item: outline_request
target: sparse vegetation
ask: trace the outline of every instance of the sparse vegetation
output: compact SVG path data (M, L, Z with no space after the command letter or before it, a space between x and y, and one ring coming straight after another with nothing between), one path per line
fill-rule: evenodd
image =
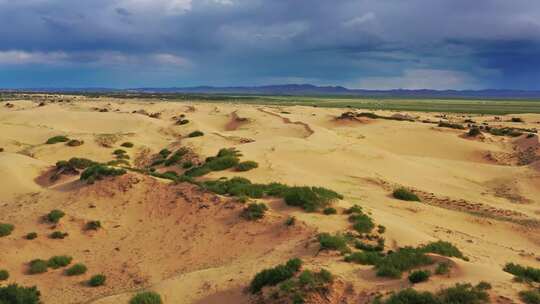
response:
M0 237L4 237L10 235L14 229L14 225L6 223L0 223Z
M415 194L409 190L405 188L402 187L395 190L394 190L393 194L392 194L394 198L401 200L408 201L420 201L420 198Z
M192 138L197 137L204 136L204 133L201 131L197 131L199 130L195 131L194 131L188 134L188 137Z
M91 277L88 282L88 285L92 287L96 287L104 285L106 281L106 276L102 274L98 274Z
M540 289L538 290L531 290L523 291L519 292L520 299L526 304L540 304Z
M70 267L71 268L66 269L65 274L69 276L72 276L81 275L87 272L87 268L84 264L78 263Z
M178 164L182 159L183 156L188 153L188 150L184 148L181 148L174 152L169 158L164 161L164 166L170 166Z
M100 221L90 221L86 223L85 228L87 230L92 230L96 231L100 229L102 226Z
M351 263L355 263L363 265L375 265L379 263L380 261L384 256L383 254L376 252L369 252L362 251L358 252L355 252L350 254L346 256L344 260L347 262Z
M251 170L257 168L258 168L258 163L254 161L244 161L237 164L235 169L238 171L242 172Z
M239 164L239 156L241 156L240 152L233 148L229 149L224 148L219 151L216 156L208 157L203 165L196 167L190 169L185 172L185 175L193 177L197 177L205 175L213 171L220 171L232 168Z
M162 304L163 302L160 295L158 293L150 291L145 291L147 292L141 292L132 297L129 303L130 304Z
M38 237L36 236L38 236L36 232L32 232L28 233L25 237L25 239L29 240L33 240L34 239Z
M48 265L47 261L40 259L34 259L36 260L32 260L29 264L29 268L28 273L31 274L39 274L47 272L48 266Z
M342 253L346 253L350 252L348 245L348 241L346 237L340 234L332 235L328 233L322 233L318 235L318 240L320 244L320 250L334 250L338 251Z
M49 259L47 263L47 266L54 269L58 269L59 268L68 266L72 261L72 257L71 256L63 255L61 256L54 256Z
M527 266L523 266L518 264L511 263L507 263L503 269L505 271L512 274L518 279L524 281L540 282L540 269Z
M444 275L449 273L450 271L450 264L447 262L439 262L435 270L435 274L440 275Z
M36 287L23 287L16 284L11 284L7 286L0 286L0 303L5 304L41 304L40 297L41 295L39 291Z
M285 225L288 226L294 226L296 222L296 218L293 216L289 216L285 222Z
M324 292L328 290L328 286L333 280L333 275L325 269L322 269L317 272L309 270L304 270L297 276L289 279L279 284L278 290L274 291L271 295L272 298L285 298L291 301L284 302L282 303L295 303L293 304L304 303L307 295L312 292Z
M442 241L435 241L437 242L432 242L420 247L424 252L434 253L439 254L444 256L462 258L460 259L465 259L465 258L462 252L456 247L452 244L448 242Z
M483 290L470 284L456 284L455 286L442 290L435 294L428 292L420 292L410 288L409 289L405 289L393 294L387 299L383 301L377 301L378 303L385 304L420 304L418 303L427 304L480 304L489 302L489 295Z
M46 144L54 144L64 142L68 142L69 140L69 138L65 136L59 135L61 136L56 136L49 138L46 142Z
M375 225L370 217L362 212L358 212L358 213L351 214L349 217L349 221L353 223L353 229L360 233L369 233L374 229Z
M54 231L54 232L50 234L50 238L55 239L63 239L69 235L69 234L64 232L58 231Z
M309 187L306 186L302 187L291 187L285 191L284 199L287 205L296 206L300 207L309 212L312 212L326 206L333 201L338 199L342 199L343 196L331 190L325 188L319 187Z
M63 218L65 215L66 214L62 211L57 209L54 209L47 214L46 218L48 222L53 223L58 223L62 217Z
M0 281L4 281L8 279L9 279L10 276L8 271L4 269L0 269Z
M274 286L282 282L291 278L300 270L302 263L301 259L291 259L285 264L279 265L273 268L267 269L264 270L255 275L250 284L249 289L252 293L256 293L262 290L263 287L268 286Z
M428 270L418 270L411 272L408 278L409 281L414 284L427 281L429 278L431 274L432 273Z
M263 218L265 213L268 209L268 207L263 203L258 203L260 204L254 203L250 203L242 212L242 217L248 220L255 220Z
M345 210L344 213L347 214L359 213L363 213L362 208L362 207L356 204L351 207Z
M87 168L81 175L80 179L90 184L94 183L95 181L100 180L108 176L119 176L125 174L127 170L110 167L103 165L94 165Z

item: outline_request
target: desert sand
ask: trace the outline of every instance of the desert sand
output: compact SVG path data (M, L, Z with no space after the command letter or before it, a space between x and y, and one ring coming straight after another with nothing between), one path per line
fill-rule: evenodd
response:
M295 257L303 258L306 268L326 268L349 286L348 303L367 303L375 292L385 293L412 286L406 279L376 278L371 266L346 263L337 252L320 252L317 235L323 232L344 232L351 227L343 210L356 204L362 206L378 225L385 225L386 249L418 245L437 240L450 241L469 259L445 258L455 265L450 275L434 277L427 282L415 285L416 289L433 291L461 282L489 282L493 287L489 292L493 302L519 302L518 292L525 288L502 269L508 261L540 268L540 150L537 136L506 137L487 134L472 139L464 135L465 131L439 127L426 121L440 121L442 113L402 113L415 121L404 121L365 118L337 119L346 109L225 103L181 102L65 96L60 99L44 98L44 106L33 100L14 100L10 108L0 102L0 165L0 222L14 224L12 235L0 238L0 268L10 271L9 283L39 287L44 303L128 303L133 294L142 290L154 290L162 296L164 303L251 303L255 300L245 290L255 273ZM244 205L233 198L213 194L188 183L177 183L131 171L121 176L107 178L89 185L68 174L52 182L47 177L57 161L79 156L103 163L114 159L113 151L124 142L132 142L134 147L126 149L132 167L145 167L161 149L189 148L196 162L215 155L219 149L234 147L242 153L242 160L258 161L258 168L245 172L230 170L212 172L200 179L241 176L258 183L280 182L289 185L322 186L341 193L344 198L333 203L339 214L327 215L285 205L282 199L266 198L252 200L266 203L270 209L262 220L248 221L240 217ZM27 274L29 260L66 254L87 266L89 272L80 276L66 276L61 268L34 275ZM540 127L540 115L526 114L504 116L447 114L443 120L461 123L466 119L495 126ZM422 199L421 203L396 200L391 194L397 186L411 189ZM66 215L56 226L43 221L42 217L54 208L64 211ZM47 139L59 135L84 141L83 145L45 144ZM92 274L107 274L107 284L96 289L84 285ZM90 220L100 220L103 229L88 232L83 226ZM54 230L69 232L69 237L60 240L47 237ZM190 123L178 126L175 119L182 113ZM283 224L290 215L297 219L296 225L289 227ZM191 138L186 135L195 130L203 131L204 136ZM30 232L37 232L38 238L31 241L23 237ZM392 116L398 112L375 111L380 116ZM511 122L510 117L521 117L524 123Z

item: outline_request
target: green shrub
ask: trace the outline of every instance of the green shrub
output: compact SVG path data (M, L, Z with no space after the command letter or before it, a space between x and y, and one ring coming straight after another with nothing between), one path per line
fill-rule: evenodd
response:
M0 281L4 281L8 279L9 277L10 276L8 271L3 269L0 269Z
M408 278L409 281L414 284L427 281L429 278L431 274L429 270L417 270L412 272L411 272Z
M334 235L331 235L327 233L322 233L318 235L318 240L320 244L320 249L323 250L334 250L342 252L340 253L345 253L350 251L347 244L347 239L343 236L338 234Z
M523 291L519 292L520 299L525 303L528 304L540 304L540 290L530 290L526 291Z
M96 181L96 180L100 180L108 176L119 176L125 174L126 170L122 169L118 169L102 165L94 165L87 168L81 175L80 179L90 184Z
M376 245L368 244L361 241L356 241L355 244L355 248L365 251L378 252L380 252L384 250L384 240L383 238L379 238Z
M472 137L473 137L477 136L481 134L481 130L477 127L474 127L470 128L467 134L467 136Z
M386 229L386 227L381 225L378 225L377 227L377 231L380 235L381 234L385 233Z
M324 209L323 212L326 215L330 215L337 214L337 210L334 208L332 207L328 207Z
M32 260L29 264L29 274L38 274L47 272L48 266L48 265L47 261L39 259L34 259L36 260Z
M75 139L73 139L69 140L66 144L68 146L73 147L80 146L84 144L84 141Z
M345 261L351 263L355 263L363 265L375 265L379 263L384 256L380 253L374 252L366 252L362 251L360 252L355 252L345 257Z
M119 155L125 154L126 152L125 150L121 149L117 149L113 151L113 154L118 156Z
M242 212L242 217L243 217L248 220L255 220L263 218L265 213L268 209L266 205L263 203L258 204L256 203L250 203Z
M141 292L132 297L129 303L130 304L162 304L163 302L160 295L155 292L147 291L145 292Z
M65 136L56 136L49 138L46 142L46 144L54 144L64 142L68 142L69 140L69 138Z
M61 256L54 256L49 259L47 263L47 266L54 269L58 269L59 268L68 266L72 261L72 257L70 256L63 255Z
M102 226L100 221L91 221L87 222L85 227L87 231L88 230L99 230Z
M14 229L14 225L5 223L0 223L0 237L4 237L10 235Z
M409 190L405 188L399 188L393 191L393 197L400 200L409 201L420 201L419 197L415 194L413 193Z
M492 289L492 287L490 283L483 281L479 282L476 286L476 288L477 288L481 290L488 290Z
M440 275L444 275L449 273L450 269L450 264L447 262L441 262L439 263L438 263L437 267L435 270L435 274Z
M187 161L182 164L182 168L187 169L191 168L192 166L193 168L193 162L191 161Z
M0 287L0 303L5 304L41 304L40 298L41 294L36 287L22 287L15 284L11 284L7 286Z
M106 281L106 276L101 274L99 274L91 277L88 282L88 285L92 287L96 287L104 285Z
M33 240L33 239L37 238L38 234L37 236L37 233L33 232L28 233L25 237L25 239L29 240Z
M196 130L198 131L194 131L188 134L188 138L189 136L190 138L203 136L205 134L201 131L200 131Z
M346 209L344 213L347 214L359 213L363 213L362 209L363 208L358 205L353 205L353 206L347 209Z
M360 233L369 233L374 229L375 225L370 217L365 214L361 213L356 213L349 216L349 221L353 223L353 229Z
M63 239L69 235L69 234L64 232L58 231L54 231L54 232L50 234L50 238L55 239Z
M456 247L452 244L448 242L442 241L435 241L421 247L421 249L425 252L434 253L449 257L457 257L463 259L464 259L464 256L462 252Z
M134 147L134 144L130 142L125 142L121 144L121 146L126 148L130 148Z
M165 148L165 149L160 150L159 155L163 158L167 158L172 152Z
M442 290L435 294L428 292L420 292L413 289L405 289L393 294L386 301L378 301L382 304L459 304L476 304L489 303L489 297L487 293L476 286L473 286L469 284L456 284L455 286Z
M400 277L403 271L406 271L419 266L429 265L434 262L420 249L409 247L403 247L394 252L390 253L379 261L375 266L378 276L387 277Z
M523 123L524 121L522 118L518 117L512 117L511 120L511 122L516 122Z
M54 223L58 223L61 218L65 216L65 214L63 211L56 209L54 209L48 213L46 217L48 222Z
M441 304L436 297L436 296L429 292L420 292L413 289L408 288L393 294L385 301L379 302L382 304Z
M540 269L531 267L527 267L512 263L507 263L503 269L505 271L512 274L516 277L524 281L527 281L540 282Z
M338 199L344 198L339 194L331 190L320 187L309 187L305 186L303 187L291 187L285 191L284 199L287 205L296 206L300 207L309 212L312 212L326 206L331 202Z
M188 153L188 150L184 148L181 148L171 155L164 163L165 166L171 166L176 164L180 162L183 156Z
M207 167L212 171L220 171L232 168L236 166L239 162L238 158L234 156L225 156L221 157L218 157L214 158L209 161L206 162L205 165Z
M84 264L78 263L65 270L66 275L71 276L81 275L87 272L87 268Z
M255 275L250 284L249 290L253 293L259 292L263 287L268 286L274 286L286 280L292 278L300 269L303 262L299 259L291 259L285 264L279 265L273 268L267 269L264 270Z
M235 171L242 171L240 172L248 171L253 169L258 168L258 163L254 161L245 161L238 163L235 169L237 170Z

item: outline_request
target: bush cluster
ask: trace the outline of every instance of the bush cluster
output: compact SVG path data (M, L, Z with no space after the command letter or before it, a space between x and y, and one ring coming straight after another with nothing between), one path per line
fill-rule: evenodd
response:
M524 281L540 282L540 269L527 266L523 266L518 264L511 263L507 263L503 269L505 271L512 274L517 278Z
M72 261L74 259L70 256L63 255L61 256L54 256L50 258L47 262L47 266L50 268L57 269L59 268L68 266Z
M274 286L284 281L293 277L295 273L299 271L302 265L302 261L296 257L295 259L291 259L285 264L279 265L273 268L263 270L255 275L250 284L249 289L251 293L255 293L260 292L263 287L268 286Z
M243 172L248 171L253 169L258 168L258 163L254 161L244 161L239 163L238 163L235 168L237 172L238 171Z
M147 292L141 292L132 297L129 303L130 304L162 304L163 302L161 297L158 293L149 291L145 291Z
M10 235L14 229L14 225L6 223L0 223L0 237L4 237Z
M44 260L40 259L34 259L36 260L32 260L29 264L29 268L28 273L31 274L38 274L47 272L48 268L48 262Z
M520 299L526 304L540 304L540 289L538 290L533 290L523 291L519 292Z
M353 225L353 229L360 233L369 233L374 229L375 225L372 220L369 216L361 212L360 213L356 213L352 214L349 216L349 220Z
M241 216L246 219L249 220L255 220L263 218L265 213L268 209L268 207L263 203L258 203L260 204L254 203L250 203L242 212Z
M486 291L477 286L473 286L470 284L456 284L455 286L445 289L443 289L435 294L430 292L420 292L413 289L405 289L396 293L392 294L389 298L384 301L377 301L382 304L416 304L420 303L425 304L480 304L489 302L489 297Z
M454 123L445 122L441 121L440 123L439 121L438 127L448 128L455 129L464 130L465 128L464 126L460 124Z
M335 208L331 207L326 207L328 208L324 208L323 213L323 214L328 215L332 215L337 214L337 210Z
M322 233L318 235L318 239L320 246L320 250L335 250L344 253L350 252L348 245L348 241L347 237L339 234L333 235L326 233Z
M188 153L189 151L185 148L181 148L176 151L168 158L165 160L163 164L168 167L174 165L178 164L182 159L182 157Z
M7 286L0 286L0 303L5 304L39 304L41 303L40 299L41 295L39 291L36 287L23 287L16 284L11 284Z
M408 201L420 201L420 198L415 194L409 190L405 188L402 187L395 190L394 190L392 194L394 198L401 200Z
M339 199L343 199L343 196L334 191L321 187L312 187L305 186L301 187L291 187L285 191L284 199L287 205L296 206L300 207L309 212L312 212L324 207L325 207L333 201Z
M411 272L408 277L409 282L413 283L414 284L427 281L431 275L431 272L428 270L418 270Z
M219 151L216 156L208 157L202 165L197 167L193 167L184 173L185 175L193 177L199 177L207 174L213 171L220 171L232 168L239 164L239 157L241 156L240 152L233 148L228 149L224 148Z
M125 174L127 170L110 167L103 165L94 165L87 168L81 175L80 179L90 184L96 182L94 181L100 180L108 176L119 176Z
M333 282L333 275L325 269L322 269L317 272L309 270L304 270L296 277L291 278L279 284L278 289L272 296L275 297L284 297L289 299L292 303L297 304L304 303L307 295L312 292L317 292L327 290L330 283Z

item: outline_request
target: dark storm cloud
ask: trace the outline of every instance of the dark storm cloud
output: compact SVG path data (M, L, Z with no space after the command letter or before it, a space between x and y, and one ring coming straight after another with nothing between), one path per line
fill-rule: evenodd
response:
M40 71L50 71L49 79L64 81L68 72L79 71L83 78L70 77L74 85L107 85L113 76L122 79L114 81L114 85L123 86L139 85L250 84L305 81L320 84L340 84L355 87L398 87L467 88L492 87L540 88L539 56L540 52L540 2L519 0L407 0L101 0L85 1L49 0L0 0L0 18L4 25L0 29L0 67L5 71L33 71L39 66ZM6 77L0 69L0 81L6 81Z

